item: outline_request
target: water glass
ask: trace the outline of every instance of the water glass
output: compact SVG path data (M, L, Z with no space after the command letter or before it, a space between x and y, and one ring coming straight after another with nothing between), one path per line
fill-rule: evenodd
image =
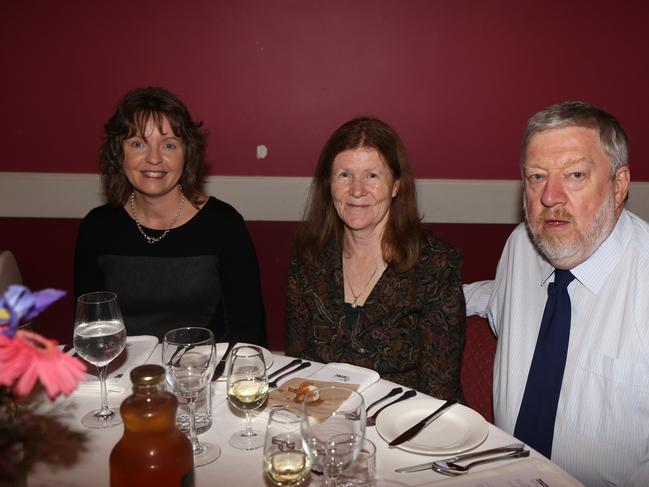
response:
M311 459L315 468L324 474L323 482L326 487L336 487L336 477L354 462L361 448L365 432L366 420L366 413L363 397L355 390L342 386L335 385L322 387L312 391L306 395L302 408L302 417L301 428L305 450Z
M195 402L195 426L197 434L201 434L209 430L212 425L212 382L206 388L199 392ZM178 429L189 436L189 426L190 422L189 415L189 404L181 395L177 395L179 404L176 417L176 424ZM169 391L173 393L173 387L167 382Z
M194 455L194 463L196 467L206 465L217 459L221 452L219 445L207 442L199 442L195 426L195 407L198 396L210 387L210 381L216 365L215 355L216 351L213 333L209 329L197 327L185 327L172 330L166 333L163 340L162 357L168 380L177 396L181 396L189 406L189 437L192 444Z
M73 343L77 354L86 361L93 364L97 367L100 383L101 407L86 414L82 417L81 422L85 427L97 429L113 427L123 423L118 409L109 407L107 398L106 377L106 368L111 361L121 354L126 345L127 338L122 316L116 293L102 291L85 294L78 298L76 307Z
M375 487L376 483L375 474L376 476L376 447L371 440L364 438L361 448L355 461L348 467L336 478L336 487Z

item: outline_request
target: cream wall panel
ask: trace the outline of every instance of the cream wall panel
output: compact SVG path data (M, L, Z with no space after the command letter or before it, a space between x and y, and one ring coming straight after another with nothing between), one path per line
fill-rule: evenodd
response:
M522 219L520 182L512 180L450 180L424 179L418 181L419 206L425 222L446 223L517 223ZM90 209L103 203L99 176L90 174L32 173L0 172L0 217L82 218ZM209 176L205 191L233 205L247 220L260 221L297 221L301 219L309 188L310 178L290 177L263 177ZM627 207L649 222L649 182L636 182L631 184L631 196Z

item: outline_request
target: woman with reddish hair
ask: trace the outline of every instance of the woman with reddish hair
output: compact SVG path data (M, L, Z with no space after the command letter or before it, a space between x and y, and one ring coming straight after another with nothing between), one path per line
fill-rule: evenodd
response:
M286 310L287 354L322 362L345 362L377 370L384 378L441 398L461 400L460 367L465 334L465 311L462 287L462 253L432 236L421 227L417 206L415 183L402 142L394 130L381 120L363 117L349 121L335 131L323 148L312 184L305 219L296 236L289 274Z

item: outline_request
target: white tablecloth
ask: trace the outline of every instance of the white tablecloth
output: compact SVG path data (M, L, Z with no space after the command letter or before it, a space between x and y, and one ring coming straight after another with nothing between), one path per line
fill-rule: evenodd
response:
M67 398L59 398L54 404L45 406L63 417L61 421L70 429L83 433L85 437L81 450L73 442L67 447L79 449L71 458L69 465L49 465L45 463L38 463L29 475L28 482L29 487L62 486L109 486L109 467L108 462L110 451L122 435L122 426L101 430L85 429L80 423L81 416L89 410L99 406L99 396L76 393ZM212 464L196 468L196 487L227 486L256 487L262 485L272 485L265 477L262 467L263 449L247 452L236 450L228 445L228 437L244 427L245 415L229 406L225 394L225 381L218 381L213 392L213 427L198 438L220 444L222 455ZM406 486L422 486L434 484L446 479L441 485L456 483L467 477L449 479L430 470L414 473L395 473L396 468L443 458L411 453L395 448L389 448L374 427L368 427L365 435L377 445L377 478L397 481ZM476 450L482 450L518 442L513 437L490 424L488 438ZM537 462L561 480L557 485L568 486L581 485L533 450L531 462ZM387 393L395 384L381 379L363 392L367 405ZM476 475L487 479L494 468L502 468L520 459L475 468ZM129 393L121 394L109 393L110 406L118 406ZM271 371L288 363L292 358L275 355ZM320 478L312 474L310 482L305 482L303 486L316 486L321 484ZM265 415L255 418L255 425L260 429L265 428ZM154 352L149 362L160 362L159 349ZM309 372L315 372L323 364L313 364Z

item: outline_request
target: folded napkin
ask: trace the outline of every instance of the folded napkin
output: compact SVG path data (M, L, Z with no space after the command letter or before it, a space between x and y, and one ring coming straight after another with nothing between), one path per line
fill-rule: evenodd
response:
M112 392L121 394L129 390L131 385L130 375L130 371L137 366L141 365L148 360L158 343L158 339L154 336L143 335L141 336L131 336L127 337L127 344L125 350L114 360L108 366L106 383L108 392ZM88 394L100 394L100 385L96 367L92 364L86 363L88 367L88 371L87 375L88 381L80 383L77 389L77 393Z
M376 371L369 369L344 363L329 363L308 377L309 381L315 380L320 381L340 383L351 387L361 392L379 380L380 376Z

